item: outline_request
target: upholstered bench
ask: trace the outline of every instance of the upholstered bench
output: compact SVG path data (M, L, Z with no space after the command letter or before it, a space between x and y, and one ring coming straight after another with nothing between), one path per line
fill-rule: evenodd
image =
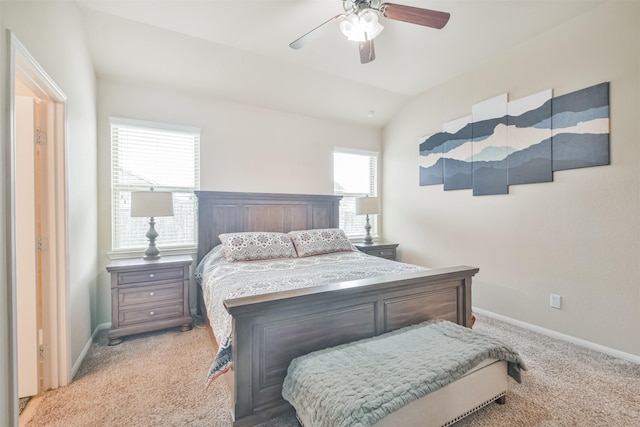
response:
M504 403L508 375L520 382L520 369L526 369L518 353L499 341L448 321L434 320L355 342L321 350L294 359L289 366L283 389L283 397L295 408L297 417L305 427L378 426L441 426L450 424L494 401Z

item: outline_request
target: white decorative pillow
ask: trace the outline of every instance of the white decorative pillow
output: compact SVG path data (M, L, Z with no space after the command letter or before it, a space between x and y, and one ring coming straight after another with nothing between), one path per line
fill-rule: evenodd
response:
M348 239L343 230L335 228L330 229L317 229L298 231L293 231L289 232L297 253L299 257L301 257L345 251L353 251L354 247Z
M290 237L286 233L263 232L242 232L240 233L228 233L219 235L222 245L224 255L227 261L243 261L260 260L280 258L291 258L298 257Z

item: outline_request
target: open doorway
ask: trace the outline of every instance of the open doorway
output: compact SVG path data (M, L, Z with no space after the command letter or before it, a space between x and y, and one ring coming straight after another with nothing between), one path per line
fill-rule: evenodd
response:
M8 107L9 105L9 166L11 178L9 182L11 235L10 251L12 322L12 355L14 395L22 397L40 394L47 390L68 384L70 371L68 356L66 308L67 274L66 163L66 125L65 108L66 96L10 31Z

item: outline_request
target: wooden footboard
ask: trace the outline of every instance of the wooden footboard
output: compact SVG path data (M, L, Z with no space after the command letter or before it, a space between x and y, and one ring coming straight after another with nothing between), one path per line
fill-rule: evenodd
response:
M445 319L468 327L472 325L471 302L471 281L479 268L461 266L339 283L330 285L227 300L224 305L233 317L233 369L230 373L233 386L232 395L232 411L235 426L250 426L267 420L288 409L288 404L282 399L281 389L288 365L293 358L320 349L369 337L434 318Z

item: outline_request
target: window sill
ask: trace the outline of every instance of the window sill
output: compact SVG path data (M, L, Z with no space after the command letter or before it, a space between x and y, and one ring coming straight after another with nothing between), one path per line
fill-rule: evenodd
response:
M126 259L140 257L144 256L145 247L140 249L136 249L117 251L112 251L107 253L108 260ZM159 247L161 256L180 255L190 255L195 256L197 253L197 246L190 246L186 247L160 248Z
M347 236L350 242L353 243L361 243L364 241L365 237L364 233L363 235L356 236L352 235L351 236ZM381 237L380 236L376 234L373 234L371 235L374 240L377 240Z

